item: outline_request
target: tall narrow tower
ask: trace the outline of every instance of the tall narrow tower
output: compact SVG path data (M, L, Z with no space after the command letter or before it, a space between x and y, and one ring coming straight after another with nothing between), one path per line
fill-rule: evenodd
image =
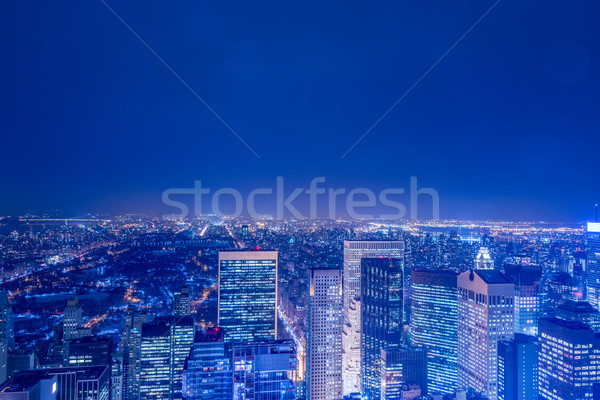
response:
M344 241L343 305L344 309L344 321L342 342L343 356L343 395L361 391L361 374L362 370L361 363L361 317L362 313L360 300L361 294L361 259L372 257L390 257L404 260L404 241L374 241Z
M310 277L310 285L308 309L307 360L307 378L308 398L312 400L336 400L342 398L342 278L342 269L338 267L329 267L314 268L309 271Z
M507 279L502 273L492 270L478 270L461 273L458 278L458 387L472 388L479 392L485 392L490 400L497 400L498 391L497 382L497 350L499 341L512 339L515 331L514 320L514 284Z

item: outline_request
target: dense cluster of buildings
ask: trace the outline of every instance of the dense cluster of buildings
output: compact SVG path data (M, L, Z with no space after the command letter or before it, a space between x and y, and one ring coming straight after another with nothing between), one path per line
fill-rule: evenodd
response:
M539 257L510 251L510 245L485 239L476 242L470 265L464 266L462 251L455 234L440 237L424 246L416 246L414 236L401 232L361 235L335 230L316 245L329 249L319 253L320 261L307 266L298 264L301 252L314 253L316 249L286 231L284 243L275 246L267 229L242 225L234 234L238 249L226 248L218 251L216 287L216 319L208 325L194 314L195 292L186 286L171 293L172 311L152 314L143 304L130 304L118 311L125 316L118 334L98 334L83 319L83 307L78 297L68 300L60 324L55 326L47 358L40 359L34 342L29 349L16 347L12 305L5 291L0 298L0 382L0 399L139 400L179 399L196 400L359 400L447 399L532 400L593 399L600 395L600 223L587 224L585 247L573 252L572 262L545 264ZM260 242L278 250L260 248ZM429 265L423 259L438 260Z

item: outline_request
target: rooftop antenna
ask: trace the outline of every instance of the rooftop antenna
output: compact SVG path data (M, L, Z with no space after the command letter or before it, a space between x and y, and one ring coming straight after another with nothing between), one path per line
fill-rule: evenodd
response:
M598 222L598 203L596 203L595 206L595 222Z

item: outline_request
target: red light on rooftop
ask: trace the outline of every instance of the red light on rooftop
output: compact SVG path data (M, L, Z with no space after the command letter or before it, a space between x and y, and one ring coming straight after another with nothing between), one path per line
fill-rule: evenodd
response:
M583 297L583 294L578 292L577 292L573 294L576 295L574 296L581 298Z

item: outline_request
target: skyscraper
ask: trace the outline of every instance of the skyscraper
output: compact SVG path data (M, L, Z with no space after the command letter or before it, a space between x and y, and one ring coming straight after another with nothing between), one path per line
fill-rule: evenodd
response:
M10 350L14 349L15 342L14 341L14 335L13 312L12 307L9 301L6 291L3 290L0 294L0 341L6 341L7 348Z
M228 350L223 340L223 331L217 327L204 331L197 332L195 338L193 346L189 356L186 360L183 372L183 398L197 400L231 400L233 382L232 377L231 360L228 354Z
M504 274L515 286L514 312L515 324L515 332L530 335L536 335L538 328L538 320L541 314L542 305L540 295L540 282L542 275L542 270L540 265L524 265L508 263L504 265Z
M342 308L343 304L342 295L342 286L343 270L338 267L327 267L310 269L310 285L308 309L307 356L307 380L308 398L312 400L336 400L342 398Z
M253 342L277 339L277 279L278 257L277 251L246 250L248 251L225 251L219 252L218 324L225 332L225 342Z
M381 354L381 383L380 396L381 400L398 400L408 398L414 398L427 393L427 353L425 348L421 347L401 347L393 349L382 349ZM411 392L412 396L406 397L402 395L406 392Z
M410 331L411 343L416 346L421 346L427 349L427 376L428 392L433 393L452 393L457 386L457 273L450 271L437 271L415 270L411 274L411 308Z
M43 370L45 374L56 379L56 395L58 400L67 399L109 400L110 396L110 370L109 366L103 365L85 366L76 367L54 368Z
M151 323L147 323L142 326L141 339L141 365L140 369L139 400L160 400L169 399L171 386L170 384L171 372L171 322L165 320L155 321Z
M233 400L296 400L296 378L297 362L296 345L290 340L283 341L274 341L249 344L233 344L232 356L233 378Z
M494 270L478 270L464 272L458 276L458 362L457 366L458 374L458 387L471 388L478 392L485 392L490 400L497 400L497 347L499 341L512 339L514 334L514 284L507 279L502 273Z
M586 281L587 291L587 301L597 309L600 309L600 222L588 222L587 225L586 246L587 260L587 277Z
M179 291L174 293L174 299L173 308L174 308L173 312L175 316L185 316L191 314L191 309L190 288L188 287L183 287Z
M363 258L361 262L362 280L361 285L362 297L362 347L361 351L362 361L362 389L363 397L370 400L379 400L381 393L381 349L387 349L392 350L401 346L403 337L403 260L392 258Z
M538 400L538 359L537 344L534 336L530 336L518 333L516 333L513 340L498 342L498 400Z
M121 338L120 349L123 353L123 400L136 400L139 398L140 384L141 356L141 337L142 325L147 321L147 316L145 312L141 312L133 306L128 306L126 314L125 324Z
M66 366L69 362L69 341L91 335L91 328L86 328L81 325L82 321L82 307L77 297L72 299L68 300L67 305L64 311L63 326L63 361Z
M565 321L557 318L544 318L539 320L539 349L538 364L539 386L539 399L559 400L582 399L592 399L593 383L598 381L600 349L600 340L590 327L580 322Z
M404 241L384 241L368 240L366 241L344 241L344 257L343 298L344 320L342 343L343 371L343 394L347 395L351 393L360 391L360 376L362 371L361 362L361 317L362 313L360 301L361 291L361 259L371 257L388 257L403 259L404 255Z
M161 399L182 399L182 374L185 360L189 353L193 343L194 335L194 326L192 317L167 317L158 317L153 322L142 325L140 367L140 400Z

